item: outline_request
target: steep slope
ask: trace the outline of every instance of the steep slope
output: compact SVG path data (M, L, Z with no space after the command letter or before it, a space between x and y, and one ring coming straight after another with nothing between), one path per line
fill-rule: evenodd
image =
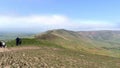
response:
M120 31L90 31L86 32L82 31L84 32L78 32L79 34L83 36L88 38L88 39L96 41L102 43L106 43L110 45L103 45L104 46L108 47L108 46L112 47L113 45L113 47L118 46L120 46L119 43L120 45L119 41L120 43ZM102 45L101 45L101 46L102 46Z
M86 37L93 42L96 47L99 47L104 49L107 50L111 51L111 55L114 56L120 56L119 52L120 54L120 31L86 31L88 32L83 31L81 32L78 32L79 34L85 37Z
M120 54L119 55L120 50L119 52L120 44L119 46L120 42L119 44L120 36L120 32L118 31L79 31L81 32L70 31L62 29L57 29L59 30L51 30L41 34L36 35L35 38L38 39L43 40L47 40L51 42L61 46L65 48L68 48L74 50L86 52L94 54L98 54L103 55L118 57Z

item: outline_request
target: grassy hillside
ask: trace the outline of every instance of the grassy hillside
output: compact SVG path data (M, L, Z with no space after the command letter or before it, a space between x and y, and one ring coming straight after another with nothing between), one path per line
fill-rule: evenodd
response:
M0 61L0 65L1 67L5 67L7 66L13 68L19 67L26 68L32 67L41 68L41 67L44 68L120 68L120 60L119 53L120 53L118 45L113 46L109 44L108 40L109 42L110 40L113 45L117 43L119 41L112 41L116 39L116 38L112 35L109 37L102 37L105 34L105 32L103 32L104 34L100 34L99 32L94 32L99 34L97 36L96 34L89 32L76 32L62 29L60 30L52 30L45 32L44 33L35 35L35 38L22 38L22 45L19 47L30 46L39 46L40 49L27 50L23 50L19 51L19 50L9 52L1 53L0 54L1 58ZM13 47L16 48L20 48L15 46L15 40L11 40L13 41L7 41L7 44L9 49ZM117 38L119 39L119 33L116 35L118 36ZM111 39L102 39L105 38L110 38ZM100 39L97 37L101 37L101 38ZM110 37L113 37L114 37L113 39L111 38ZM112 33L108 33L106 34L110 34ZM113 43L114 42L116 43Z
M33 38L22 38L22 44L19 46L34 46L32 45L37 46L44 46L51 47L64 48L62 46L58 45L47 40L40 40ZM15 40L11 40L6 42L8 48L9 47L16 47L16 44Z
M102 43L106 43L109 45L103 45L105 48L105 46L108 47L108 46L113 47L111 46L116 47L114 46L118 47L117 46L119 47L120 45L119 41L120 43L120 31L87 31L89 32L81 31L83 32L78 32L79 34L83 36L88 38L89 39L93 40L93 41L97 40L95 41ZM99 46L100 46L100 45L99 44ZM102 45L101 44L101 46L102 46Z
M88 32L90 31L83 32L85 31L78 32L70 31L62 29L58 30L51 30L41 34L36 35L35 38L41 40L49 41L50 42L61 46L65 48L71 49L73 50L86 52L94 54L104 55L116 57L120 57L120 50L119 52L120 47L119 42L120 36L120 32L118 31L92 31Z

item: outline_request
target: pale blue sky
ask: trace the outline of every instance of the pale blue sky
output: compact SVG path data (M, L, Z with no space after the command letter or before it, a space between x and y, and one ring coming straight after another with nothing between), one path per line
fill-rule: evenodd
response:
M113 30L118 29L120 28L119 23L120 25L120 0L0 0L0 30L2 31L10 29L11 31L15 31L17 30L22 31L26 31L30 29L31 29L37 32L38 31L42 30L55 29L63 28L73 30Z

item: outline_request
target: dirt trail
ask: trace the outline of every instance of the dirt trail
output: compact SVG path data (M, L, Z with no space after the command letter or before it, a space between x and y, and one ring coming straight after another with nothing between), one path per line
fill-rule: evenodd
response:
M40 47L34 46L24 46L20 47L16 47L6 48L0 48L0 52L1 52L14 51L24 50L33 49L40 49Z

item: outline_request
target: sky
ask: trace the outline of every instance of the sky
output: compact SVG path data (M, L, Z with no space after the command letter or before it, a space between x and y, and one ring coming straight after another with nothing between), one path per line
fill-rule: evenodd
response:
M64 29L77 31L90 30L120 30L120 0L0 0L0 31L4 31L15 32L15 31L20 32L37 32L49 30L54 29Z

